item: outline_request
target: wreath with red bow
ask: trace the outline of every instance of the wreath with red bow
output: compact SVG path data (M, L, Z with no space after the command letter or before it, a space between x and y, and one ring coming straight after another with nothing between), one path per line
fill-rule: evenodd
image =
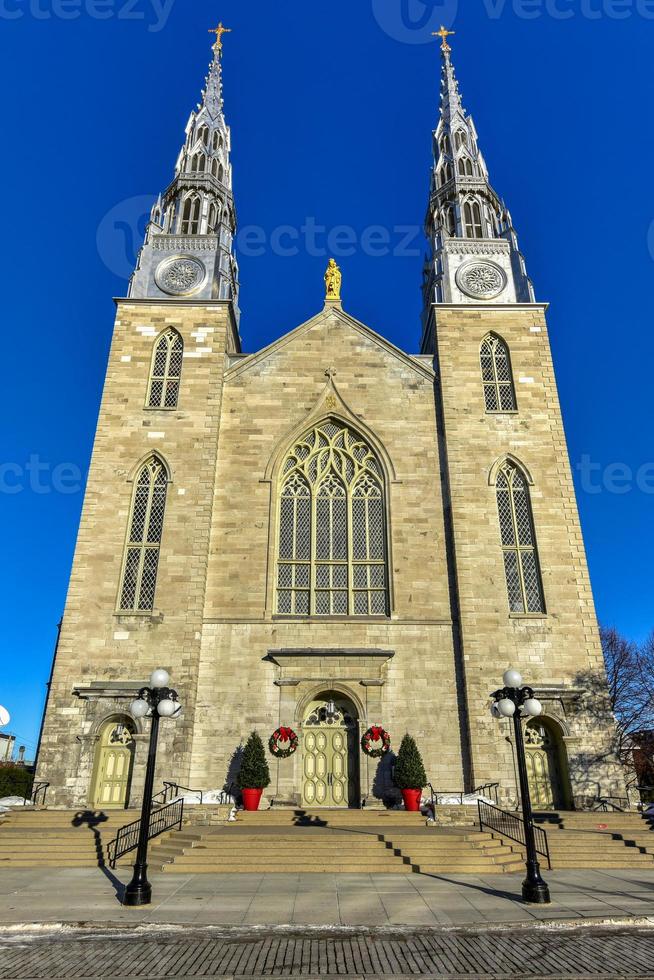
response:
M391 740L387 731L382 726L372 725L364 734L361 739L361 747L364 753L369 756L375 758L383 756L390 750ZM381 741L381 747L377 748L372 748L372 743Z
M299 740L297 735L291 728L282 726L273 732L269 740L269 749L272 755L278 758L287 758L293 754L297 749ZM288 743L288 748L282 748L279 743Z

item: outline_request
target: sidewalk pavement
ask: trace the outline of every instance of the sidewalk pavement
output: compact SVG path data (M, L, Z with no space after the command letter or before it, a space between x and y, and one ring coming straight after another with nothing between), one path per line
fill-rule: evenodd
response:
M85 923L127 925L145 923L203 926L302 926L431 927L495 925L526 925L551 920L564 920L572 924L590 920L621 921L633 917L654 922L654 870L556 871L544 874L552 893L552 903L546 906L526 905L520 897L523 874L488 875L370 874L152 874L153 904L138 909L121 906L120 897L132 869L0 869L0 929L17 924Z

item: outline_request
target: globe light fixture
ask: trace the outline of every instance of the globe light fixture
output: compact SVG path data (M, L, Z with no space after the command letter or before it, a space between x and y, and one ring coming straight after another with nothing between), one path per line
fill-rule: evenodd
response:
M148 702L145 699L139 698L131 702L130 709L129 708L131 715L136 719L144 718L148 713L150 709Z
M493 701L491 712L498 719L513 719L515 745L519 780L526 855L526 877L522 885L522 896L525 901L536 904L547 904L551 901L548 885L541 877L536 846L533 814L531 804L522 723L524 717L536 717L542 713L542 706L530 687L522 685L522 675L512 667L504 672L503 679L504 687L491 694Z
M506 687L517 688L522 685L522 675L516 670L510 667L503 675L503 683Z
M10 715L6 708L0 705L0 727L4 727L9 723L10 719Z
M171 717L179 711L181 707L178 703L168 698L162 700L158 703L157 710L159 715L165 717Z
M170 680L170 676L166 670L162 668L157 668L152 673L150 679L150 684L152 688L159 689L167 687Z

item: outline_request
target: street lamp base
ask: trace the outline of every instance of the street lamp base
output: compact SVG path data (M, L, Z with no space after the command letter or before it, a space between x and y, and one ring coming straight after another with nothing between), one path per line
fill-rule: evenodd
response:
M150 904L151 900L152 889L147 877L147 865L137 863L134 867L133 876L124 893L122 904L126 906L140 906Z
M150 904L152 891L150 883L133 886L128 886L124 894L122 904L126 906L140 906Z
M532 882L527 879L523 882L522 889L522 896L525 901L534 904L549 904L551 901L549 889L548 885L544 881L536 882Z

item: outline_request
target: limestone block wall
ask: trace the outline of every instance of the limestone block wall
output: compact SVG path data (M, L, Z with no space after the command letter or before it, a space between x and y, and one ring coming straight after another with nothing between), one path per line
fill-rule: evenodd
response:
M190 767L190 733L194 726L196 681L199 662L213 492L226 352L239 349L228 302L203 303L120 300L117 315L50 697L48 703L36 778L50 781L49 802L58 805L79 805L87 801L97 732L107 715L127 708L129 690L137 690L157 665L168 669L184 703L183 717L163 725L159 767L161 777L173 776L183 783ZM170 473L154 609L153 613L124 615L118 609L120 579L134 477L140 463L152 452L160 453ZM171 326L181 333L185 346L178 407L173 410L145 408L153 344L160 333ZM138 801L142 766L136 765L131 803Z
M499 777L507 787L514 783L510 744L504 740L509 731L488 716L489 693L500 685L502 673L510 663L521 669L526 681L547 695L547 710L559 723L568 753L573 794L579 804L601 793L622 791L622 775L612 754L613 721L606 707L603 660L550 350L544 306L534 305L506 307L436 307L435 345L451 498L456 568L473 760L473 780L478 784ZM531 479L530 492L542 574L546 611L543 615L509 613L492 470L495 463L508 453L520 462ZM516 414L486 413L478 359L481 341L490 330L498 334L509 346L517 398Z

